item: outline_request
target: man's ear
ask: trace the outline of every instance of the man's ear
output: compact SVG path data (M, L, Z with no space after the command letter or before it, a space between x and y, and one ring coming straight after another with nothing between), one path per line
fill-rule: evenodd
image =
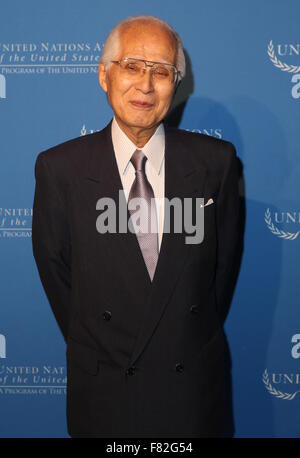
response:
M107 81L106 83L107 72L104 65L102 61L100 61L98 67L98 75L99 83L101 87L104 91L105 92L107 92Z

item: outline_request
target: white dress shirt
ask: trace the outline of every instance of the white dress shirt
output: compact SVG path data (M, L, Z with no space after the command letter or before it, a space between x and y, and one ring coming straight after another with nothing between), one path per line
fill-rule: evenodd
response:
M136 149L140 149L144 153L148 160L146 161L145 172L150 183L153 189L158 217L158 229L159 251L162 242L164 215L164 201L165 169L164 165L165 147L165 134L164 127L162 123L158 126L155 132L143 148L138 148L127 136L121 129L114 116L111 128L112 140L115 154L120 176L127 202L129 193L135 178L135 170L133 165L130 161L132 155Z

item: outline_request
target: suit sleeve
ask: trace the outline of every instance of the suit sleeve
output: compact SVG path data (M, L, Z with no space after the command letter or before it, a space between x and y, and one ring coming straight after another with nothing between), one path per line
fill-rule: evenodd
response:
M55 173L51 173L50 168L43 153L39 153L35 165L35 176L36 182L33 207L32 234L32 240L33 252L42 284L47 297L57 322L65 340L67 340L71 295L71 247L67 223L66 210L62 193L59 189Z
M221 184L217 201L217 228L218 248L216 278L216 292L217 308L222 323L225 321L230 304L237 276L239 265L240 233L240 209L239 188L238 184L239 180L238 161L234 146L228 142L228 157Z

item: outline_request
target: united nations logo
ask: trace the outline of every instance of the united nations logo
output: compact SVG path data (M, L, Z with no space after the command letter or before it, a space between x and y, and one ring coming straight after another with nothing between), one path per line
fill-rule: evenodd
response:
M296 99L300 98L300 66L287 63L277 57L272 39L268 44L267 51L270 60L276 68L280 69L281 71L293 74L291 81L293 85L291 92L292 98ZM287 44L283 45L279 44L277 46L277 53L281 56L293 56L295 55L299 57L300 51L300 45Z
M273 385L278 384L295 384L293 383L299 384L299 374L289 374L275 373L271 374L271 381L267 370L266 368L263 374L262 380L268 392L273 396L279 399L284 400L293 400L300 391L300 390L289 392L282 391L278 389Z
M300 230L295 232L286 231L279 228L273 222L271 217L271 213L269 208L267 208L264 217L266 223L268 228L272 233L274 235L280 238L287 240L294 240L299 236ZM300 213L294 212L274 212L275 223L284 223L288 224L291 223L295 224L300 222L299 217L300 219Z
M101 130L99 129L93 129L87 130L86 126L84 123L80 131L80 136L84 136L88 134L92 134L93 133L98 132Z
M278 68L283 71L285 72L294 73L300 73L300 66L290 65L287 64L278 59L275 53L273 42L272 40L271 40L268 45L268 54L272 63ZM295 53L298 54L299 52L298 50L297 52L295 47Z

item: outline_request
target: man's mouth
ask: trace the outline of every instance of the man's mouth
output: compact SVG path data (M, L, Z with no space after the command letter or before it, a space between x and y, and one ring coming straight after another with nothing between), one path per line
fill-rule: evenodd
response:
M130 100L130 104L135 107L141 109L149 109L153 107L153 104L147 103L149 102L144 102L136 100L132 100L131 102Z

